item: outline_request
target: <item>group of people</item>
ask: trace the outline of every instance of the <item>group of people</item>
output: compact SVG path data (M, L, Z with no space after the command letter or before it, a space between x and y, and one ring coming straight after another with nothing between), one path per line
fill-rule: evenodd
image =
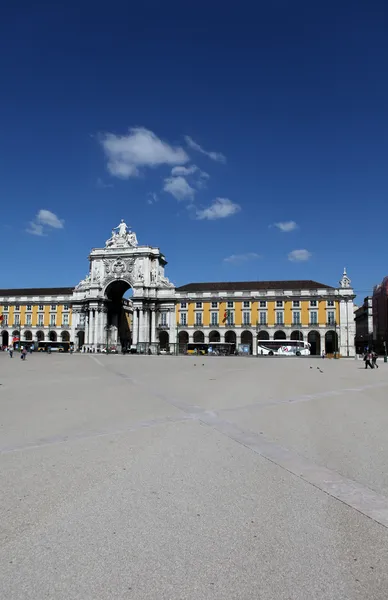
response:
M378 354L375 352L367 349L364 353L363 359L365 363L365 368L366 370L369 366L372 370L374 368L378 368L377 362Z
M20 348L20 358L23 360L25 360L28 352L32 353L33 349L32 345L27 349L25 346ZM14 348L13 346L9 346L5 349L8 353L10 358L13 358Z

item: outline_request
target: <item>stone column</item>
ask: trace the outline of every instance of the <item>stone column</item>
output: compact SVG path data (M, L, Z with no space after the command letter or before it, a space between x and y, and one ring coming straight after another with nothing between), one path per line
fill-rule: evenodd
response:
M132 343L135 347L136 346L138 342L138 309L134 307L133 311L133 315L132 332Z
M95 309L95 323L94 340L94 344L96 348L99 343L100 343L100 311L99 309Z
M144 313L142 305L139 310L139 333L138 342L143 342L145 341L144 330Z
M89 337L88 342L89 346L92 346L94 341L94 311L95 310L91 309L89 311Z
M101 310L100 317L100 335L99 333L100 341L100 345L106 346L106 334L107 316L107 312L104 306Z
M79 325L79 314L78 310L77 312L72 311L71 318L71 325L70 338L70 342L73 342L75 348L75 334L76 326Z
M156 312L155 308L151 308L151 343L156 343Z
M89 311L88 311L84 313L85 315L85 332L84 341L84 345L87 345L89 342Z

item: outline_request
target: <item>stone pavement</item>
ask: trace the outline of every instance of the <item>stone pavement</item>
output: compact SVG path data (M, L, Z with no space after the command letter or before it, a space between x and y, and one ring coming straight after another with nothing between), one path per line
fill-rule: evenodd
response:
M34 354L24 362L0 352L0 597L5 600L148 600L346 600L386 600L388 596L388 365L381 364L379 370L365 372L362 361L345 360L188 357L158 357Z

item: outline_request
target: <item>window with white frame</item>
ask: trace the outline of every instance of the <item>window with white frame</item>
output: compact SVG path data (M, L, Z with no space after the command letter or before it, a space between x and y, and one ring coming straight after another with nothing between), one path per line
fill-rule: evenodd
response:
M250 312L248 311L244 311L243 314L243 325L250 325Z
M41 311L45 310L44 309L44 305L43 304L39 304L38 310L39 309Z
M278 311L277 313L276 311L276 324L278 325L282 325L283 323L283 313L282 311Z
M298 300L293 300L293 308L299 308L300 306L300 301Z
M259 319L260 325L266 325L267 323L267 313L263 311L259 313Z
M196 312L195 315L195 324L198 326L202 325L202 313L200 312Z
M27 306L27 311L31 311L32 310L32 306L33 305L29 304Z
M293 324L298 325L299 325L301 321L300 320L300 312L298 311L294 311L293 314Z
M202 302L196 302L196 307L197 309L201 309L202 307Z
M276 303L276 307L278 308L282 308L283 306L283 301L281 300L277 300Z
M335 311L328 311L327 314L327 323L330 325L334 325L335 323Z
M40 327L44 325L44 315L42 314L38 314L38 326L40 326Z
M55 326L56 324L56 315L50 315L50 324L51 326Z
M4 309L2 310L7 311L9 310L9 306L8 305L4 305Z
M3 320L2 322L3 326L8 326L8 314L3 314Z
M16 304L15 307L15 311L19 311L20 309L20 305Z
M180 306L182 309L186 309L187 307L187 303L185 302L181 302Z
M266 301L262 300L260 300L260 304L259 302L260 308L266 308Z
M63 314L62 319L62 323L64 326L68 326L69 322L69 315L67 314Z
M31 326L31 314L26 314L26 324L27 326Z
M212 312L211 315L211 324L213 325L217 325L218 323L218 313L216 312Z
M57 307L57 305L53 304L51 304L51 309L52 311L56 311Z
M183 325L187 325L187 315L184 311L184 313L180 313L180 324Z
M69 305L68 304L64 304L63 306L63 310L67 311L68 309L69 311Z
M310 311L310 323L311 325L315 325L318 324L318 315L317 311Z
M14 325L20 325L20 316L19 314L15 314L14 317Z
M243 308L250 308L250 301L243 301Z
M212 301L211 304L211 308L217 308L218 306L218 302L214 301Z
M227 316L227 324L230 325L234 325L234 312L230 310L229 309Z
M327 307L334 307L334 300L328 300L327 303Z
M160 317L160 323L162 326L166 326L167 324L167 313L165 312L161 312Z
M310 307L317 307L317 300L310 300Z
M234 306L234 302L232 301L228 301L227 304L227 308L233 308Z

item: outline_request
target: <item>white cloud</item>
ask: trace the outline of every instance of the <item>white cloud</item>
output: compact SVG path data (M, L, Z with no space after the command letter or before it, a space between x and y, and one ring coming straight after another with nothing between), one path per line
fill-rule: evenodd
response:
M140 167L156 167L164 164L171 165L179 165L187 163L189 158L184 149L178 146L172 146L166 142L157 137L153 132L142 127L130 128L128 135L122 135L122 136L111 133L105 133L99 138L107 159L107 167L109 172L114 176L125 179L140 175Z
M44 236L45 235L43 231L43 226L32 221L29 223L29 227L26 230L26 232L32 235L40 236Z
M45 209L41 209L37 214L34 221L31 221L26 231L32 235L41 236L46 235L46 231L50 228L57 229L63 229L64 225L64 221L52 212Z
M298 228L297 222L293 221L284 221L286 222L282 222L274 223L274 227L277 227L280 231L285 232L290 232Z
M172 176L179 176L177 175L187 176L195 173L198 171L198 167L195 165L191 165L187 167L185 166L176 166L172 168L171 173Z
M221 153L213 151L207 151L205 150L189 136L186 135L185 138L186 143L190 148L199 152L207 156L211 159L217 162L225 163L226 161L226 157Z
M164 185L163 190L169 193L175 197L179 201L187 199L191 199L194 197L195 191L189 184L183 176L179 176L175 177L169 177L164 180Z
M97 178L96 185L97 188L101 189L112 188L114 187L112 183L105 183L101 178Z
M256 260L262 257L258 254L253 252L248 252L250 253L240 254L235 254L228 257L224 258L224 262L237 265L248 261L255 260Z
M238 213L241 209L240 205L233 203L230 199L224 198L216 198L213 202L208 208L202 209L196 211L196 218L200 220L214 220L219 219L226 218L234 214Z
M155 193L151 193L150 191L147 196L147 203L151 205L157 202L158 202L159 199L157 194Z
M288 255L288 260L292 262L299 262L308 261L311 257L312 255L308 250L304 249L299 249L291 251Z

